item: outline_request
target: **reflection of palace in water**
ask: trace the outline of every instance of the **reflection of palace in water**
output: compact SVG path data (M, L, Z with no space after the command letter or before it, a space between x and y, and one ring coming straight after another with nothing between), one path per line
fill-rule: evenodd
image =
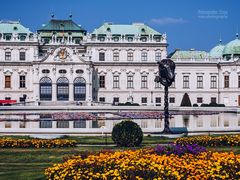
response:
M94 134L111 133L112 129L114 125L122 120L118 115L110 113L97 114L96 119L90 116L89 120L83 119L83 118L71 120L63 120L53 119L50 117L37 114L16 114L14 115L10 114L2 115L0 122L0 133L13 134L24 134L45 133L49 134L53 133L64 134ZM219 113L221 114L205 115L174 115L170 120L170 127L186 127L189 133L194 132L200 133L203 132L217 132L236 131L240 131L240 115L232 113ZM151 133L162 132L164 125L164 120L159 118L160 119L134 119L135 122L139 124L142 129L144 133Z

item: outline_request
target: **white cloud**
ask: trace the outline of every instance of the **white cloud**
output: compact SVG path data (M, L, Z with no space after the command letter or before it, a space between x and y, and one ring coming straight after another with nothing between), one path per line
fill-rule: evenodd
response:
M151 23L159 25L163 25L174 24L183 24L187 22L187 21L182 18L175 18L169 17L165 17L163 18L155 18L151 19Z

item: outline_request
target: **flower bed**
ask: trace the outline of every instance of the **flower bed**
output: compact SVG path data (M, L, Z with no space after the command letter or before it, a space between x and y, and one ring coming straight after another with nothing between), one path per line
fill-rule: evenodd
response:
M170 144L165 146L159 145L157 145L155 149L155 151L158 155L162 155L166 154L168 155L172 154L181 156L182 155L186 154L186 153L190 154L197 155L202 152L206 152L206 150L205 148L200 146L196 144L183 146L178 144Z
M201 146L210 146L214 147L219 146L240 146L240 136L239 134L237 135L233 135L227 136L227 135L215 137L209 136L203 136L189 137L179 138L174 142L177 144L183 145L192 144L197 144Z
M76 145L76 141L72 140L56 139L47 140L39 139L15 139L7 138L4 138L0 139L0 148L56 148L71 147L75 147Z
M56 164L52 167L46 169L45 174L48 179L79 179L83 180L92 179L154 179L156 178L161 179L235 179L240 179L240 155L235 155L232 153L206 152L202 152L197 155L187 154L180 156L172 154L170 155L159 155L152 149L142 149L133 151L133 150L114 152L106 152L84 157L77 156L61 164Z

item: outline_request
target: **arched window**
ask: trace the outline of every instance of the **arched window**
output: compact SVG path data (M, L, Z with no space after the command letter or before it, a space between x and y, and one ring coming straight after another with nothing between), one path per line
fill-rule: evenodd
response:
M69 97L69 82L67 78L65 77L60 77L57 81L57 100L60 101L68 101Z
M48 77L43 77L42 79L41 77L40 84L40 100L43 101L51 101L52 99L52 80Z
M86 97L86 83L85 79L81 77L77 77L74 81L74 100L77 101L85 101Z

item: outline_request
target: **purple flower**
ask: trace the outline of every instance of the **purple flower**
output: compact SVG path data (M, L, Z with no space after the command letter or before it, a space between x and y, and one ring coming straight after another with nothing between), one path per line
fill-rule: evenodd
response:
M180 144L169 144L164 146L162 145L157 145L155 149L155 152L160 155L164 154L168 155L173 154L181 156L182 155L186 153L187 153L191 154L196 155L202 152L205 152L206 150L205 148L200 146L196 144L178 145Z

